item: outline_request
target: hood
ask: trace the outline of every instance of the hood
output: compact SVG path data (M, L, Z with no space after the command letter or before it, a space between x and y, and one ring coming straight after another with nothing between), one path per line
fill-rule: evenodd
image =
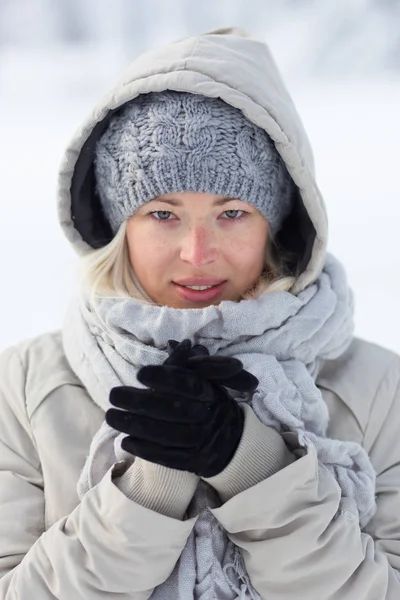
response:
M58 213L62 230L78 254L83 255L110 242L112 238L110 227L103 216L94 183L94 151L96 143L106 128L111 115L123 105L143 93L171 90L195 93L219 98L243 112L248 119L265 130L273 141L298 189L298 197L289 216L277 236L277 242L294 258L291 267L300 273L294 292L299 292L316 279L321 272L325 259L327 240L327 221L324 203L315 181L312 150L300 118L284 84L267 45L241 30L233 28L218 30L184 39L141 55L131 64L125 75L98 104L72 138L63 157L58 177Z

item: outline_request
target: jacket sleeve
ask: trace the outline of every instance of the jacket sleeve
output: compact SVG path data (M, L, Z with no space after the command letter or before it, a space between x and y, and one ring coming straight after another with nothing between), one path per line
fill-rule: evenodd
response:
M109 470L99 484L89 491L74 510L44 531L44 519L45 501L40 461L25 407L25 381L24 370L17 352L11 348L0 355L0 600L30 600L35 597L44 600L80 598L95 600L105 597L121 600L144 600L150 597L154 588L168 578L185 545L197 517L182 521L152 511L126 497L113 482L113 476L118 470L119 462Z
M352 499L341 499L341 491L335 479L325 466L319 463L315 450L312 446L305 454L272 475L232 497L219 508L210 509L226 531L230 539L240 548L252 583L262 597L269 600L285 598L316 600L399 600L400 590L400 361L396 359L380 384L365 433L372 462L377 473L377 512L366 528L361 532L358 520L351 509ZM294 442L293 434L283 434L289 444Z

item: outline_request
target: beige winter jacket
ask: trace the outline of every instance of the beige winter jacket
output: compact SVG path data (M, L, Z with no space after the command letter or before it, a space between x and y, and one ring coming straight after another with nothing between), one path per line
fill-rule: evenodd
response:
M101 481L79 501L76 486L93 437L104 420L104 413L92 400L65 359L59 331L20 343L0 354L0 600L149 599L154 588L169 578L196 520L190 509L191 486L173 488L174 475L164 468L140 469L141 462L115 464ZM318 463L315 451L297 450L294 434L279 435L259 421L249 406L245 407L245 428L238 450L225 471L210 481L209 507L232 541L241 548L252 583L265 600L398 600L400 593L400 357L375 345L357 339L340 359L325 363L317 381L330 413L328 436L364 444L377 473L377 513L363 532L344 503L339 514L340 488L328 470ZM85 254L107 234L99 219L94 221L95 198L91 197L93 147L111 112L141 92L173 89L220 97L240 109L271 136L300 192L298 219L287 240L295 239L302 266L298 291L316 279L323 263L327 239L326 211L314 177L312 153L305 132L266 46L238 31L222 31L184 40L145 55L136 61L122 81L97 106L69 144L59 177L59 215L64 232L78 253ZM271 464L271 448L275 457L273 473L265 471L265 464Z
M149 598L154 587L167 579L180 555L197 517L176 519L144 507L125 496L112 480L118 473L118 464L79 503L76 485L92 439L104 417L70 369L62 351L60 333L50 333L2 352L0 361L0 600L107 599L141 600ZM266 600L290 599L327 600L399 600L400 589L400 358L375 345L356 339L350 349L340 360L326 363L318 382L330 412L329 437L360 442L369 453L377 473L377 513L363 533L349 511L336 516L340 497L339 487L326 469L319 466L315 453L306 454L270 477L239 493L213 511L233 542L243 549L246 566L254 586Z

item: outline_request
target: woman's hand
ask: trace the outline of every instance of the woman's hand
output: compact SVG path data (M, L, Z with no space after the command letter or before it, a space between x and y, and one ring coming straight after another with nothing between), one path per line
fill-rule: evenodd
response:
M138 380L150 389L143 389L127 386L112 388L110 395L110 403L117 408L106 411L106 422L116 430L128 434L121 443L123 449L146 460L175 469L188 471L202 477L211 477L221 472L231 460L237 448L243 431L244 413L236 401L230 396L225 387L242 391L253 391L258 386L258 379L243 369L242 363L234 358L208 355L207 349L199 345L192 347L189 339L180 343L169 341L170 355L162 365L141 367L137 376Z

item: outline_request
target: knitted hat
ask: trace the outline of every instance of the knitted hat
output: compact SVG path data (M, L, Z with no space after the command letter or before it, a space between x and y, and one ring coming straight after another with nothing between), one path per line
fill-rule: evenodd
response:
M163 92L143 94L127 104L112 117L108 126L96 146L95 172L101 205L115 235L120 225L142 205L161 194L185 191L204 192L236 198L254 205L269 222L272 233L278 231L290 210L294 184L272 141L265 131L248 120L241 111L229 105L220 99L184 92L167 91Z

